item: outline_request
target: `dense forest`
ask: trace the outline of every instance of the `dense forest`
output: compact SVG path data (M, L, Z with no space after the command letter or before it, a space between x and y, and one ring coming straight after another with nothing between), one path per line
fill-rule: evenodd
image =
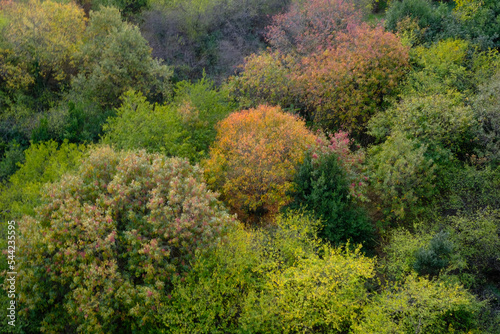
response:
M0 0L0 273L0 333L276 333L500 333L500 0L149 0Z

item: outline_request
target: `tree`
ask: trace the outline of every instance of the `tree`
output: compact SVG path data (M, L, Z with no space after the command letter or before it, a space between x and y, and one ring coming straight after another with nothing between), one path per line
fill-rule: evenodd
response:
M307 55L323 51L336 45L336 38L338 33L346 32L349 25L359 25L361 17L360 12L356 10L354 3L351 1L335 0L315 0L311 1L294 1L288 11L274 16L272 24L268 27L266 36L269 43L273 48L285 54L290 53L306 56Z
M144 151L117 153L107 146L94 150L88 155L76 174L67 174L62 180L47 187L41 205L33 217L25 217L19 224L22 237L19 241L25 251L22 255L19 285L20 318L27 319L32 332L125 332L154 328L157 308L166 302L173 278L189 271L189 265L196 253L211 249L233 224L235 220L221 208L214 194L206 189L200 169L191 165L185 160L148 154Z
M312 119L325 127L336 129L340 127L350 131L360 132L364 130L368 119L384 105L384 98L394 94L408 67L408 48L402 45L398 37L391 33L387 32L380 26L373 28L365 24L349 27L345 33L338 33L335 39L337 46L302 58L300 66L292 72L292 81L295 85L293 90L313 112Z
M133 89L141 92L155 101L163 101L169 97L171 93L170 81L171 71L167 66L161 64L160 61L151 57L151 50L146 41L142 36L138 27L123 21L117 8L103 7L99 11L91 12L88 26L83 37L83 43L79 55L80 62L79 67L79 73L72 82L73 93L82 94L91 100L96 101L104 108L110 108L118 106L119 97L128 90Z
M0 76L3 80L6 88L10 90L22 89L38 96L42 94L45 89L52 90L60 89L59 85L69 83L71 75L75 73L74 58L76 52L80 46L85 27L86 20L83 12L75 3L62 4L51 1L30 0L25 3L13 3L5 6L3 10L8 22L5 28L5 37L8 48L0 51Z
M218 125L216 141L210 150L210 157L204 164L209 184L215 189L221 192L223 198L232 208L244 213L246 212L275 213L291 199L287 193L293 186L293 178L297 164L303 161L305 150L315 142L316 136L307 129L304 122L297 117L283 113L279 107L259 106L258 108L241 111L230 115Z
M344 131L331 136L330 140L318 140L318 145L308 152L304 161L299 167L295 179L296 186L291 193L293 200L286 209L297 209L301 208L309 211L322 222L322 227L319 232L320 236L335 245L345 244L349 239L354 243L370 244L373 231L367 216L357 205L356 199L368 200L365 196L368 178L363 174L361 165L364 159L362 152L351 152L349 148L350 140Z

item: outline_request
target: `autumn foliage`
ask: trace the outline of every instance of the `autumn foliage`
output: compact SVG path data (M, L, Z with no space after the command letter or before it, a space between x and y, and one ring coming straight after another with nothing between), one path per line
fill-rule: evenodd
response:
M380 26L373 28L365 24L348 28L346 32L339 33L336 39L338 46L303 58L299 69L292 74L292 80L296 83L295 91L303 97L304 103L314 110L314 120L328 127L342 127L351 131L364 130L367 120L382 106L385 96L391 95L398 85L408 66L408 50L394 34L387 32Z
M348 26L352 25L356 25L360 23L361 16L360 12L356 10L353 2L342 0L315 0L307 1L293 2L289 11L274 16L272 24L267 29L266 37L271 46L282 53L296 53L302 55L306 55L333 47L336 43L336 38L337 34L347 31Z
M229 84L243 105L254 105L258 103L279 103L283 108L299 109L301 115L325 128L346 130L357 133L364 131L369 118L384 107L384 98L394 95L409 66L408 47L404 46L396 35L390 32L386 32L382 26L373 26L360 22L360 14L350 2L336 0L314 0L292 6L289 12L274 17L273 25L268 28L267 38L273 48L259 55L247 58L243 73L238 77L230 80Z
M280 107L260 106L257 108L233 113L219 124L217 138L210 152L210 158L205 162L206 172L209 184L222 193L224 200L234 209L248 212L275 213L278 209L289 201L288 191L293 187L293 178L297 164L303 161L306 148L315 143L316 136L305 127L305 122L295 116L284 113Z

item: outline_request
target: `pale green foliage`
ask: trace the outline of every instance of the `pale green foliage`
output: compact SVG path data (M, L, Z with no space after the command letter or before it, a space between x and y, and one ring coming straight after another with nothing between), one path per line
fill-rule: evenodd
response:
M141 92L150 98L163 99L170 97L171 89L169 80L173 72L158 60L151 57L151 50L146 41L142 36L138 27L124 21L123 23L119 10L111 7L103 7L99 11L91 12L89 23L84 35L84 43L78 56L82 61L79 67L80 71L77 77L72 82L73 90L86 96L90 99L97 101L104 107L111 107L116 106L119 97L128 90L133 89Z
M383 139L390 134L398 131L404 133L408 138L415 139L432 146L440 145L457 153L465 143L469 136L469 132L471 128L475 123L474 113L470 107L463 105L460 95L430 94L432 95L420 96L415 95L406 97L394 107L384 112L375 115L369 122L369 134L379 139Z
M437 281L430 281L424 278L419 278L411 275L406 278L405 283L387 287L380 295L376 296L374 301L363 310L363 319L359 324L355 325L353 333L365 334L372 333L396 333L400 334L415 333L437 334L450 333L467 333L468 330L475 329L477 315L482 305L466 290L462 286L455 284L447 284Z
M433 160L426 156L427 146L414 139L410 139L400 132L395 132L383 144L373 147L369 152L369 167L372 172L371 178L373 187L376 193L380 198L382 206L387 217L399 219L414 218L425 211L425 207L436 193L435 179L436 166Z
M432 236L430 233L416 233L412 234L407 230L402 228L392 231L389 243L383 248L386 255L384 259L384 272L391 278L400 281L406 276L413 271L413 267L415 260L415 255L419 248L423 247L425 245L431 240Z

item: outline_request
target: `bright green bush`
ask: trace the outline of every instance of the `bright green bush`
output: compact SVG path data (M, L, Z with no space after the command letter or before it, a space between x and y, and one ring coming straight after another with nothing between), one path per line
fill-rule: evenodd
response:
M122 97L122 104L117 110L116 116L108 119L107 123L103 127L105 134L103 138L104 143L115 145L119 149L144 149L150 152L161 152L170 156L174 155L178 150L181 143L182 130L181 117L172 107L166 105L150 104L140 92L128 91Z
M80 167L77 174L68 174L60 181L46 188L42 203L33 217L26 217L19 223L21 236L18 241L23 250L19 263L19 318L30 324L31 331L44 332L127 332L154 329L156 324L155 316L159 307L167 301L173 277L189 272L189 264L196 252L213 248L229 227L233 225L234 219L221 209L215 195L206 189L200 169L184 160L139 152L117 153L107 146L92 151Z
M409 73L406 93L431 94L442 94L449 91L458 91L467 94L472 93L475 87L473 85L474 81L473 74L470 70L469 55L470 43L464 40L451 38L451 39L440 40L429 47L421 46L416 47L411 50L410 55L413 66L413 70Z
M367 300L367 291L363 283L373 276L374 261L362 256L358 250L354 251L335 249L321 243L316 236L319 222L295 211L292 215L278 217L275 229L270 231L246 231L238 228L209 256L197 258L189 275L184 279L176 280L170 303L160 310L159 317L163 319L165 326L164 333L286 333L297 332L306 328L314 332L336 333L348 329Z
M364 308L361 322L354 326L354 333L427 333L431 334L454 333L466 333L472 330L476 329L478 314L483 304L479 302L466 290L462 286L455 284L447 284L437 281L430 281L424 278L420 278L410 275L405 279L404 283L398 283L393 286L386 287L384 291L374 298L371 304Z
M250 293L242 315L241 324L241 332L260 333L291 333L303 331L330 333L342 333L348 331L358 318L358 314L366 304L368 295L364 282L374 276L373 267L373 261L362 256L359 251L327 249L323 249L323 258L313 257L299 261L297 265L291 268L277 270L270 273L263 291L256 291Z
M216 124L228 116L228 115L235 107L230 101L229 92L224 89L216 89L212 81L204 76L196 82L192 83L186 81L178 82L174 90L175 97L171 105L175 110L181 119L182 128L184 132L183 141L184 146L193 151L191 152L178 151L177 156L187 157L192 161L198 161L202 158L207 156L211 145L215 140L217 132L216 129Z
M17 219L26 214L34 214L35 207L39 205L43 191L43 187L46 183L58 181L62 175L77 168L80 164L86 150L85 146L81 145L71 144L66 141L59 145L55 141L45 142L46 143L32 144L24 153L24 162L20 165L18 170L10 177L5 185L0 192L0 212L9 212L8 219Z
M203 78L196 83L181 82L177 84L175 91L176 95L173 102L162 105L149 103L140 92L129 91L122 96L122 104L117 110L116 116L108 119L108 123L104 125L105 135L103 139L104 143L112 144L121 149L145 149L150 152L161 152L169 156L175 156L188 158L193 162L197 162L208 154L209 146L216 138L216 123L226 117L232 108L225 91L217 91L210 80Z

